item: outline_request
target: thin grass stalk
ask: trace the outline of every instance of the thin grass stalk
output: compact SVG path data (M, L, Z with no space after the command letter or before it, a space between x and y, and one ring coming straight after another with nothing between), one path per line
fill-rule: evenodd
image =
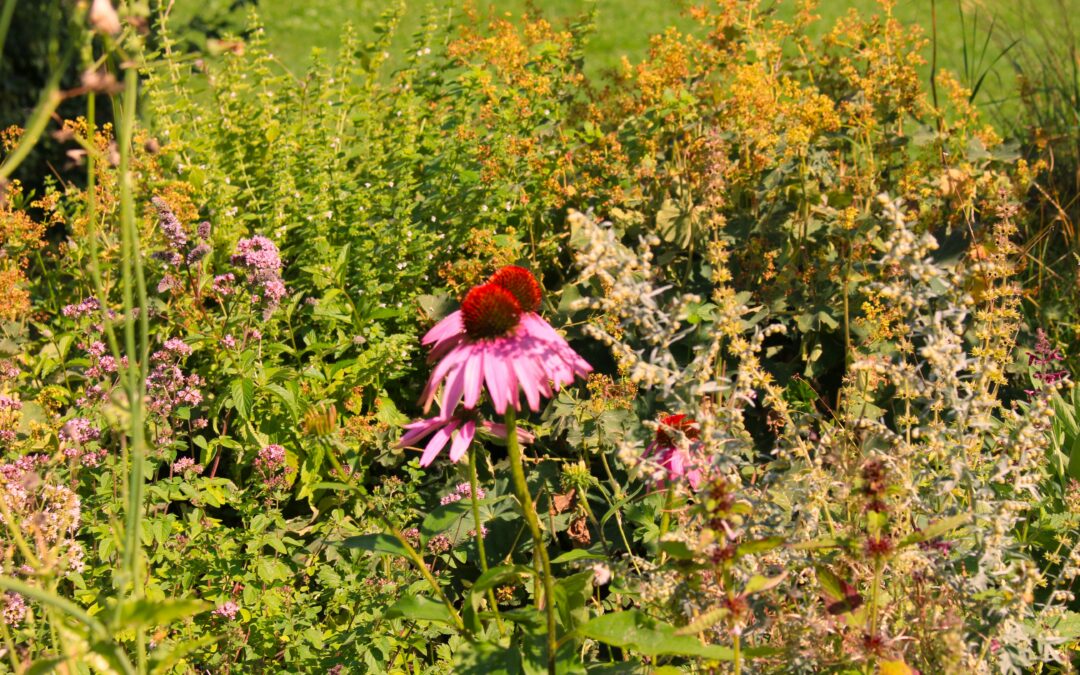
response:
M148 307L145 281L140 256L139 236L136 222L131 167L131 144L135 120L138 80L137 68L130 65L125 68L123 98L119 131L121 229L125 348L129 361L127 371L127 392L130 411L129 432L131 444L123 562L124 581L131 584L131 594L137 598L142 598L141 567L141 521L144 493L144 464L146 455L144 409L144 394L148 349ZM145 631L140 629L135 637L139 673L147 672L147 663ZM137 332L134 313L137 309L139 317Z
M59 86L61 77L69 62L73 51L69 47L56 70L50 77L41 95L37 106L29 118L24 131L18 143L12 152L8 155L0 166L0 181L6 180L29 154L43 133L56 109L64 98Z
M0 8L0 54L3 54L6 37L9 30L15 7L17 0L5 0L2 8Z

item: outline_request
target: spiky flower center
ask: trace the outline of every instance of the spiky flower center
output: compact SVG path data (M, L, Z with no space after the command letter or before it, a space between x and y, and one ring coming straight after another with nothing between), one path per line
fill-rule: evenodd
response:
M655 436L656 443L662 447L674 447L676 438L681 434L692 440L697 439L699 434L699 427L696 421L684 414L672 414L662 417Z
M466 333L474 339L490 338L504 335L518 324L522 313L522 307L511 291L499 285L490 282L472 288L465 297L461 306L462 318Z
M540 307L542 292L541 286L531 272L520 266L509 265L500 269L491 277L490 282L510 291L517 300L523 312L536 312Z

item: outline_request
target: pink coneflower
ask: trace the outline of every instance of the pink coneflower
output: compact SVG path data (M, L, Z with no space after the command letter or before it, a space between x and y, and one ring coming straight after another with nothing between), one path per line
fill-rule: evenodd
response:
M429 362L438 362L425 388L422 401L425 412L429 409L440 384L444 387L443 406L454 410L461 403L470 410L475 407L485 386L497 413L504 414L509 405L520 412L519 389L523 392L531 410L538 411L541 396L547 397L579 376L585 377L592 369L547 322L536 313L540 305L541 289L533 275L522 267L510 266L501 269L488 282L472 288L462 302L461 309L444 318L425 335L422 342L431 348Z
M692 442L697 441L701 429L697 422L684 414L673 414L662 417L654 441L647 447L646 454L658 467L654 480L658 483L684 478L695 490L701 482L702 474L688 448L679 443L680 435Z
M398 443L398 447L408 447L431 435L420 461L422 468L430 465L442 450L450 443L449 458L454 462L459 461L464 455L475 436L478 426L493 436L505 440L507 433L505 425L480 419L476 411L459 408L451 414L447 415L443 412L433 418L423 419L405 425L406 432ZM533 434L521 429L516 429L516 434L520 443L527 443L534 440Z

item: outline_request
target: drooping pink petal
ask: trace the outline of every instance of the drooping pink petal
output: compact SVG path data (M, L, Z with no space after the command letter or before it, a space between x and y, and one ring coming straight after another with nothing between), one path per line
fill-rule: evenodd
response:
M435 367L424 389L421 402L425 413L429 410L440 383L464 361L470 357L475 349L475 345L466 343L448 353Z
M471 360L466 360L464 364L459 365L456 369L451 370L447 375L444 384L444 388L441 403L442 409L451 411L456 410L465 393L466 377L466 369Z
M435 419L426 419L413 422L404 426L408 431L404 434L398 442L397 447L405 448L412 445L417 441L432 433L443 420Z
M500 414L504 414L508 405L515 403L516 407L517 392L508 362L496 354L492 354L483 362L485 381L495 410Z
M483 387L483 364L485 357L485 351L480 351L475 357L466 361L464 365L464 404L466 408L471 409L475 408L479 400Z
M495 437L505 441L507 438L507 432L505 424L494 422L484 421L483 425L486 430ZM516 426L516 434L520 443L525 444L532 443L536 439L535 435L528 431Z
M465 453L472 441L475 435L475 421L469 420L463 423L455 437L450 449L449 457L451 461L456 462L460 460Z
M434 459L450 439L453 431L460 425L460 421L455 418L448 421L446 425L438 429L429 441L420 460L420 466L425 467L431 464Z
M460 309L446 316L432 327L423 337L421 341L424 346L438 343L462 334L464 331Z
M561 335L536 313L531 311L522 312L516 319L518 323L504 333L492 335L470 333L466 326L464 314L460 310L443 319L424 336L423 343L431 348L429 360L438 361L426 384L421 400L424 410L428 411L441 386L443 390L443 405L452 409L463 403L469 410L479 405L482 392L486 389L496 411L503 415L509 405L521 411L521 392L525 394L526 403L531 410L539 411L542 398L551 398L554 392L591 372L591 366L575 352Z
M512 366L530 409L535 412L539 411L541 388L539 384L544 379L537 373L532 361L525 359L516 359L510 362Z

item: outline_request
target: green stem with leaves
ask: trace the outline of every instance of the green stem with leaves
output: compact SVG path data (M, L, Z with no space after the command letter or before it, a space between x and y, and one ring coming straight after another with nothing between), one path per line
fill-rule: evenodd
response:
M382 520L391 533L404 549L407 556L429 584L433 590L446 607L457 629L464 633L468 632L459 614L443 591L418 552L412 546L407 539L386 517L382 515Z
M526 480L521 450L517 435L515 410L508 406L505 416L505 424L510 463L512 482L526 522L534 541L534 546L541 563L544 592L544 608L547 620L547 638L548 654L547 663L549 675L554 675L558 641L556 631L556 619L554 603L554 587L550 561L543 538L538 518Z

